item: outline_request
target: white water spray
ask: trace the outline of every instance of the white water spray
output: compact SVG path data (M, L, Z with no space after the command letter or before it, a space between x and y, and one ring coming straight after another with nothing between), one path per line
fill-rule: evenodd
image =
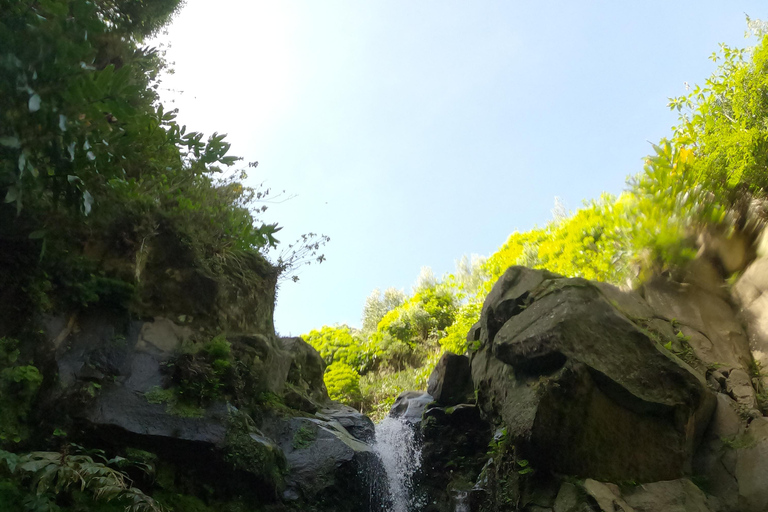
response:
M388 484L391 507L390 512L408 512L415 508L413 492L413 476L420 466L421 462L421 449L416 442L414 430L411 424L400 418L387 417L376 425L376 443L372 446L382 462Z
M454 512L470 512L468 496L468 491L457 491L454 497L455 505Z

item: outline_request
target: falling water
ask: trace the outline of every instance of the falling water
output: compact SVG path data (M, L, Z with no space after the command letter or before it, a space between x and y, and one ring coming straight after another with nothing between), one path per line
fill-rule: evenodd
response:
M455 507L454 505L454 512L470 512L469 504L468 499L468 491L456 491L454 498Z
M380 458L385 474L388 485L389 502L391 507L387 512L408 512L414 510L417 506L413 490L413 476L420 467L421 459L421 449L416 440L413 426L405 420L398 418L388 417L376 425L376 440L373 448Z

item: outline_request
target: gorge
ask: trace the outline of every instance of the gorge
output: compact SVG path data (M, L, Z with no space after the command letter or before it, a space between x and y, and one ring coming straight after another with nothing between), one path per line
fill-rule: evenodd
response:
M134 510L262 510L434 512L475 511L721 511L760 512L768 510L768 428L765 375L759 371L768 351L763 303L768 258L742 257L740 278L729 287L718 270L734 252L702 252L679 281L660 275L633 291L519 266L510 267L487 296L479 322L469 331L467 355L444 353L430 378L428 390L403 393L379 425L352 408L329 400L323 381L324 361L302 338L278 338L270 326L275 282L267 267L252 264L265 286L244 290L237 281L213 281L185 263L193 260L168 232L143 247L144 259L115 254L107 240L91 240L89 253L104 267L138 276L135 302L108 301L58 315L4 316L3 325L6 373L39 370L40 381L22 378L3 389L4 419L2 432L18 453L34 449L26 458L2 451L7 466L20 482L47 482L69 490L65 475L76 455L123 461L121 468L151 504ZM51 502L63 510L82 510L87 499L71 489ZM23 498L17 492L5 491L6 504ZM56 455L55 462L39 463L46 453ZM189 289L205 289L209 293L189 295ZM21 305L6 303L4 312Z

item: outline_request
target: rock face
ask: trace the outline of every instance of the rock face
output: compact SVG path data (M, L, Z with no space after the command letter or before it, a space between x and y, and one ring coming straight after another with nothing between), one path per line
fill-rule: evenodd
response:
M96 314L83 313L69 318L52 318L46 321L58 383L46 403L46 415L53 424L72 417L78 430L106 446L126 445L161 454L164 459L176 463L188 480L205 482L221 494L251 495L259 502L286 503L290 508L321 501L333 510L361 510L371 505L362 480L355 475L377 464L368 443L374 440L373 422L353 409L329 400L323 381L324 364L318 353L300 338L277 338L271 334L228 335L225 340L232 357L227 372L217 374L200 332L162 317L149 321L132 321L127 314L103 312ZM215 381L216 396L206 399L206 386ZM193 392L199 393L198 403L185 401L184 397ZM241 407L235 407L215 398L224 395Z
M733 287L733 294L741 309L742 316L747 325L747 332L749 339L749 343L753 356L763 369L768 369L768 293L768 257L762 257L751 264L744 272ZM768 377L763 376L761 384L764 389L768 389Z
M697 357L707 364L718 364L724 367L746 369L750 367L752 359L746 334L728 302L721 298L692 285L675 283L663 279L657 278L644 286L643 290L647 301L657 317L673 322L682 327L683 335L690 337L690 343Z
M440 359L429 379L427 391L440 405L450 406L462 403L467 403L473 399L474 389L472 383L469 359L465 356L446 352Z
M747 512L755 512L768 510L768 462L768 418L762 417L756 419L751 422L741 438L735 439L738 443L736 447L737 459L735 470L735 476L738 483L738 502L740 510Z
M429 404L433 402L433 398L429 393L421 391L407 391L399 394L390 411L390 416L397 418L401 418L409 423L417 425L421 422L424 411Z
M563 473L612 480L652 481L677 478L690 469L693 453L714 409L714 396L700 375L671 353L612 305L599 288L582 279L567 279L549 273L512 266L496 284L484 304L479 325L471 334L480 344L471 357L473 382L478 392L478 404L486 417L507 428L508 434L528 446L529 456L535 465Z
M270 421L264 430L270 437L277 440L287 460L288 473L283 498L286 502L311 503L320 501L330 510L366 510L370 504L369 493L361 485L361 479L357 477L376 466L375 455L368 445L356 439L337 422L308 418L293 418L289 420Z
M441 407L433 403L425 410L419 431L422 441L422 468L417 481L423 493L431 498L424 509L425 512L446 510L451 509L451 493L470 491L487 458L486 452L491 436L490 426L480 416L478 408L472 404L461 404L449 407Z

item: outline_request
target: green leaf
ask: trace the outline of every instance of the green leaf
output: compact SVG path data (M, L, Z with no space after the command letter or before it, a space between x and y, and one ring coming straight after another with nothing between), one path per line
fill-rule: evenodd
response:
M0 145L11 148L16 149L20 148L21 145L19 139L16 137L6 136L2 136L4 137L0 137Z
M86 217L90 214L94 200L92 195L86 190L83 194L83 212Z
M11 186L8 190L5 199L5 203L10 203L16 201L18 197L18 193L19 191L17 187L13 186Z
M36 230L31 233L28 237L30 239L39 239L44 238L45 234L46 234L45 230Z

